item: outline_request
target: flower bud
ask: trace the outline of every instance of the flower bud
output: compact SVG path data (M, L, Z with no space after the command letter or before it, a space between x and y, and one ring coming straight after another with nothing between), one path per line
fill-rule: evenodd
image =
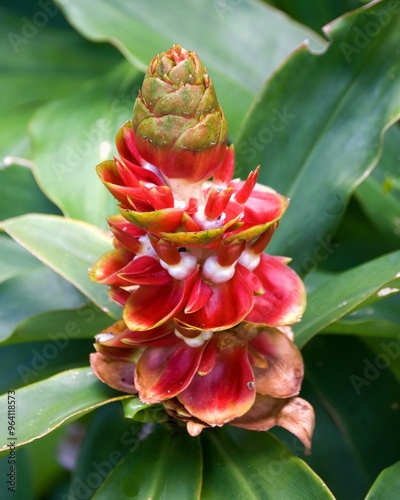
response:
M187 182L198 182L210 178L217 169L224 157L226 149L227 131L225 117L217 100L213 85L195 52L189 52L175 44L170 50L157 56L152 60L146 73L141 91L134 104L133 117L133 129L138 150L145 160L154 165L169 179L182 179Z

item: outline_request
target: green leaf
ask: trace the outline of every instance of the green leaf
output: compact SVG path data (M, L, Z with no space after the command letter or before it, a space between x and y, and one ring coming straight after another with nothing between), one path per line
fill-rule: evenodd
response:
M131 118L133 100L144 76L125 62L112 71L90 82L81 89L63 100L51 103L41 109L35 116L31 124L35 164L34 171L39 184L48 197L69 217L80 219L105 228L106 224L105 218L117 211L115 200L100 181L95 170L96 165L116 153L114 142L116 132L124 122Z
M371 488L368 493L365 500L396 500L398 497L398 493L400 490L400 462L398 462L393 465L389 467L381 472Z
M397 127L392 127L385 136L383 154L378 165L372 172L360 185L355 192L356 198L367 216L383 238L391 240L399 245L400 239L400 172L399 168L400 154L399 148L400 136L400 129Z
M194 500L199 498L201 488L202 458L199 438L190 437L185 430L177 429L173 432L164 427L160 427L142 441L138 442L134 452L129 453L121 463L117 465L94 496L93 499L106 499L117 496L120 500L129 499L134 497L140 500L146 500L150 498L164 500L175 498Z
M22 215L29 212L44 213L59 213L57 207L47 199L39 189L29 168L15 165L12 165L0 170L0 220Z
M218 498L241 498L251 500L263 499L284 500L295 498L300 500L312 498L325 499L334 498L324 483L307 465L304 461L294 456L271 434L264 432L245 431L227 427L222 429L217 429L203 433L202 437L204 460L204 470L202 500Z
M112 47L89 44L72 30L51 27L53 16L47 14L40 5L36 4L32 16L18 15L4 8L0 8L0 30L4 35L4 42L0 47L0 59L2 63L2 70L0 74L0 85L3 95L0 106L0 128L2 132L2 140L0 146L0 164L5 156L16 156L30 157L30 147L27 132L27 125L35 110L49 100L59 98L79 88L85 81L100 75L108 68L120 60L120 56ZM51 7L57 14L57 7ZM35 23L41 23L40 29ZM46 25L41 24L46 20Z
M116 318L120 317L121 312L120 308L111 302L106 291L106 287L91 282L88 276L88 269L101 255L111 249L111 239L102 231L96 227L83 222L56 216L30 214L5 221L1 224L5 231L46 265L71 283L95 304L105 312Z
M358 0L325 0L323 3L318 0L307 0L307 2L293 2L289 0L267 0L267 2L282 10L293 18L317 31L321 30L322 26L345 12L359 7L361 2Z
M400 15L394 12L390 0L375 3L339 19L326 28L332 42L324 54L311 53L305 44L296 50L274 74L252 105L239 135L236 149L238 165L247 172L261 163L260 181L271 186L291 199L291 203L268 249L270 253L292 256L295 268L303 270L323 241L331 238L352 192L368 171L375 166L381 153L384 132L400 117L400 89L398 82L400 71L400 59L397 52ZM377 29L373 36L367 35L372 22ZM385 22L379 20L385 15Z
M20 447L47 434L60 426L81 416L104 404L131 396L114 391L98 380L89 367L85 367L60 373L43 381L15 390L15 394L11 394L15 399L17 408L16 433L17 441L16 446ZM0 395L0 414L2 425L0 432L1 453L7 452L8 427L3 424L7 422L7 399L9 394Z
M0 395L10 389L16 389L25 385L35 383L50 377L62 371L78 368L87 365L90 353L94 351L93 342L89 340L78 340L67 338L57 332L48 332L49 336L46 341L38 342L29 342L17 345L0 345L0 356L2 360L1 368L0 387Z
M139 438L142 428L141 424L123 418L122 410L120 402L108 404L96 410L92 421L89 426L80 450L77 463L73 470L68 493L68 498L81 498L84 494L91 498L94 493L117 464L126 454L135 452L139 444Z
M164 422L169 419L169 418L161 404L155 404L149 405L144 403L138 398L132 398L122 402L124 413L125 418L129 418L139 422L154 423Z
M7 339L20 322L32 316L46 311L57 310L61 308L74 308L79 307L86 303L85 298L69 283L35 259L24 249L8 238L0 237L0 341ZM48 332L45 325L45 332Z
M323 333L330 333L358 335L374 337L398 337L400 330L399 296L395 294L366 307L361 308L342 318L340 320L329 325L323 330Z
M28 342L34 342L58 339L62 342L75 338L77 339L92 338L98 333L110 325L112 321L110 317L92 304L88 304L78 309L48 311L44 313L32 316L18 324L11 333L7 339L2 342L2 345L17 344Z
M400 292L400 252L394 252L377 259L334 276L315 289L309 294L306 311L300 323L294 325L295 339L296 344L301 347L317 333L327 326L353 311L357 308L371 304L390 294Z
M289 52L307 37L315 48L321 48L323 41L311 31L293 22L276 11L256 1L236 2L233 6L228 2L217 2L213 0L187 1L184 8L179 0L143 2L128 2L116 0L111 3L106 0L73 0L68 2L57 2L71 24L85 36L93 40L109 41L117 46L129 60L144 72L151 59L158 53L166 50L174 44L179 44L190 50L198 52L214 81L219 99L227 116L230 133L235 134L252 99L269 75ZM257 37L251 35L257 32Z
M383 361L394 359L387 354L385 360L366 346L361 339L348 336L318 335L302 351L306 368L306 373L301 395L313 405L317 414L313 443L312 454L304 459L321 476L338 500L343 500L363 497L381 470L398 459L400 446L400 436L398 429L400 408L398 403L399 383ZM398 344L397 354L400 349Z

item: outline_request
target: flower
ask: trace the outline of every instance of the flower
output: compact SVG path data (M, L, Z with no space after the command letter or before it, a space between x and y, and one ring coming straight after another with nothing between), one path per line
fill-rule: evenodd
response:
M298 396L303 376L303 363L300 353L293 343L291 328L271 328L264 325L243 322L223 332L196 332L171 321L152 331L130 331L122 321L96 337L96 353L91 355L91 364L96 375L104 382L124 392L138 393L141 400L147 403L162 403L168 414L186 423L190 435L198 435L204 427L220 426L228 424L253 430L267 430L276 425L286 428L300 438L308 453L314 424L314 415L311 405Z
M154 165L169 179L181 179L192 183L205 180L210 177L223 159L227 137L227 130L225 118L216 96L212 82L202 65L196 53L187 51L178 45L174 45L171 49L157 56L150 62L141 91L134 104L133 125L138 150L145 160Z
M266 430L277 424L298 435L308 452L314 423L312 406L298 396L303 376L303 359L294 344L290 326L301 319L306 301L304 285L299 277L288 265L290 259L264 253L290 201L272 189L257 183L259 168L251 171L246 180L234 179L234 150L226 145L226 124L211 83L196 54L175 46L151 62L140 94L135 103L133 120L120 128L115 139L119 157L102 163L97 168L100 179L119 202L119 214L108 218L114 248L98 260L89 271L92 281L110 286L110 297L123 307L123 319L96 337L96 352L91 355L92 369L101 381L121 391L137 395L147 404L161 403L170 416L186 423L189 434L197 436L204 428L228 424L255 430Z
M257 183L258 169L250 173L246 181L233 179L233 150L228 148L221 170L215 173L213 181L203 182L198 193L190 190L185 199L164 184L159 171L149 166L137 152L134 132L128 122L117 134L117 146L122 160L107 161L99 165L98 172L105 185L120 202L120 215L107 219L114 236L115 249L102 257L91 269L91 280L111 286L111 297L124 307L124 319L130 330L144 330L154 328L174 317L190 328L215 331L232 327L251 314L249 320L275 326L292 324L300 319L305 305L305 292L302 282L295 272L287 266L289 259L263 254L288 204L288 200L271 189ZM230 307L220 307L225 301Z

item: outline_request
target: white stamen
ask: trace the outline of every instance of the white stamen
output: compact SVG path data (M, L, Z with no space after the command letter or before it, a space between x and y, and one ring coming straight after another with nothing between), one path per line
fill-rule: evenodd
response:
M95 340L100 343L103 343L108 341L114 339L114 335L111 333L101 333L96 335L95 336Z
M253 253L252 251L248 250L244 250L240 256L238 260L238 262L249 270L252 271L259 265L261 257L260 256Z
M186 337L180 333L176 328L174 332L177 337L183 340L188 346L193 347L199 347L202 345L212 337L213 333L212 331L201 331L199 335L198 336L194 338L190 338Z
M235 275L235 270L236 262L229 266L222 266L217 262L217 256L214 255L207 258L204 263L202 269L204 276L214 283L217 284L223 283L228 281Z
M186 252L183 254L181 254L181 261L177 264L171 265L160 259L160 264L163 268L167 270L170 275L177 280L181 280L186 279L190 272L195 268L197 264L197 260L195 256Z
M197 212L193 215L193 219L201 226L201 228L206 230L211 229L217 229L223 226L226 218L226 214L224 212L220 214L220 216L214 219L210 219L205 216L204 211L205 206L199 206Z
M151 244L147 235L145 235L138 238L138 240L141 244L141 248L140 249L137 253L136 255L138 256L142 255L157 256L157 254Z

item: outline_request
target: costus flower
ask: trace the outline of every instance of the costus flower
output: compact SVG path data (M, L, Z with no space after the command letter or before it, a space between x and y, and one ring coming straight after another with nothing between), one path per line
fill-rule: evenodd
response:
M117 389L134 394L138 393L141 400L147 403L162 403L170 416L186 423L190 435L197 435L205 428L228 424L253 430L267 430L276 425L286 428L300 438L308 453L314 422L314 415L311 405L298 396L303 376L303 363L300 353L293 343L290 327L270 328L264 325L244 322L222 332L195 332L172 321L153 331L138 332L130 331L122 321L109 330L98 335L96 339L97 353L91 355L91 363L94 371L101 380Z
M290 201L272 189L257 183L259 168L255 168L245 180L234 179L234 149L226 144L226 124L209 78L196 54L176 46L152 60L134 109L134 119L121 127L116 136L118 157L102 163L96 168L101 180L119 203L119 213L108 218L114 248L100 258L90 269L91 280L109 286L111 298L121 305L123 319L96 337L96 353L91 356L92 369L102 381L119 390L137 395L147 404L161 403L170 416L186 423L190 435L197 435L204 428L228 424L255 430L266 430L278 424L298 436L309 451L314 419L312 407L298 396L303 375L303 361L292 341L291 325L301 319L306 303L305 289L300 278L289 266L290 258L265 254L266 249Z

